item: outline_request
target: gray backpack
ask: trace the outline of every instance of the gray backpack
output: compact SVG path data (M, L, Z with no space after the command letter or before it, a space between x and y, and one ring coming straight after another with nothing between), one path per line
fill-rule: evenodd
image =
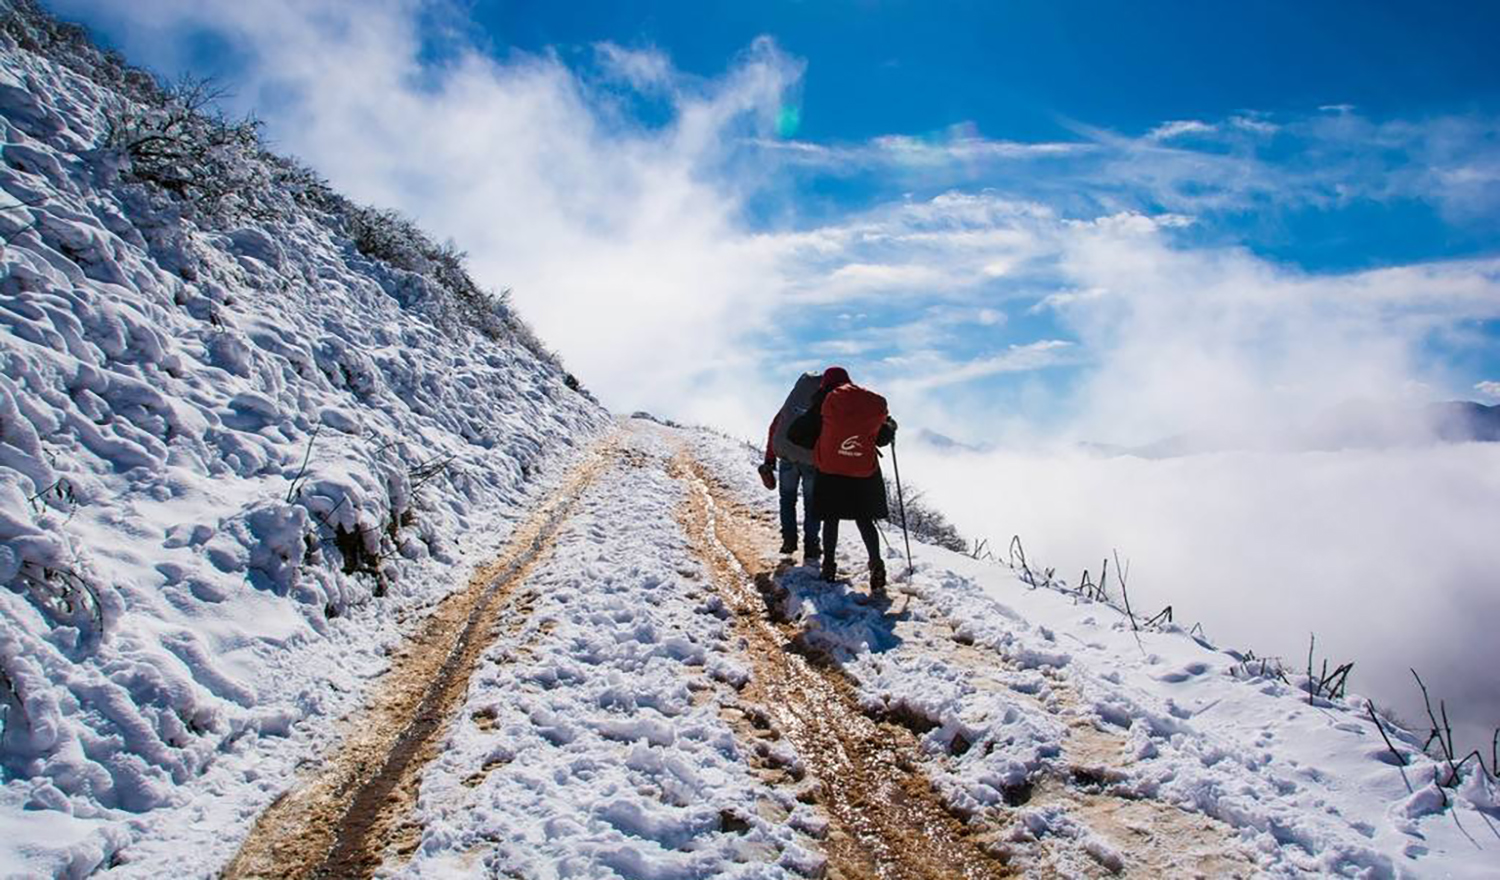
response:
M800 377L787 397L778 415L775 432L772 439L772 450L778 457L799 463L813 464L813 450L796 445L788 440L788 431L791 424L796 418L806 411L821 384L822 374L818 372L809 372Z

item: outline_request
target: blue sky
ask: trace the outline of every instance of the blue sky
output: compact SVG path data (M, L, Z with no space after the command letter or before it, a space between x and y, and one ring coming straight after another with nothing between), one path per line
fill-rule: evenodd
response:
M472 5L473 26L497 44L535 52L558 46L564 52L601 41L665 50L681 70L711 77L756 37L768 33L791 55L807 59L816 72L804 81L803 136L813 140L860 140L893 132L935 131L970 120L988 136L1021 140L1055 139L1069 134L1068 118L1126 130L1152 126L1164 119L1214 117L1245 109L1294 111L1347 102L1382 116L1492 108L1500 75L1482 35L1500 28L1500 9L1485 3L1391 4L1356 2L1294 3L919 2L609 3L552 4L481 1Z
M648 408L750 432L798 369L840 361L926 427L969 440L1064 434L1126 443L1228 422L1311 417L1350 398L1500 398L1500 374L1500 74L1488 38L1500 30L1496 4L910 3L336 3L57 0L54 7L157 71L216 73L237 89L236 109L257 112L277 147L301 156L357 198L400 208L468 249L485 284L516 287L516 300L574 368L617 409Z

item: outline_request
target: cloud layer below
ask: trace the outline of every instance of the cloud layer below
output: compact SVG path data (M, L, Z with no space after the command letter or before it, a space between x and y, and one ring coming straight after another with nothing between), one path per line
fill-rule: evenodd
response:
M1022 535L1029 558L1075 585L1086 567L1097 580L1101 561L1116 550L1130 563L1129 590L1135 608L1153 614L1170 603L1184 628L1198 622L1220 646L1286 658L1294 669L1303 667L1310 635L1316 633L1319 658L1357 662L1350 685L1415 722L1426 717L1407 667L1416 667L1447 701L1466 749L1484 745L1500 719L1500 696L1492 672L1500 666L1500 642L1493 638L1492 623L1500 613L1500 596L1493 587L1496 500L1500 498L1500 443L1309 453L1228 452L1161 460L1069 454L1043 455L903 452L903 473L932 493L967 534L989 537L999 553L1013 534Z

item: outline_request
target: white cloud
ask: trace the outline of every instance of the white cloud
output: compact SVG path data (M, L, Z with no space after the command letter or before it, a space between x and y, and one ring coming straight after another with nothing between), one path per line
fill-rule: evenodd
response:
M1500 381L1492 381L1486 380L1475 384L1473 389L1481 395L1490 399L1500 401Z
M1229 123L1236 128L1259 135L1266 136L1274 134L1280 130L1280 126L1254 114L1230 116Z
M1149 140L1161 141L1187 135L1212 133L1216 130L1215 126L1196 120L1179 120L1162 123L1150 131L1146 136Z
M739 219L747 189L761 175L760 159L740 148L746 140L772 131L784 95L794 90L803 66L766 39L755 40L714 79L681 79L661 53L602 44L595 51L607 73L638 88L669 95L674 113L669 125L648 130L615 113L612 102L554 54L495 56L460 38L446 45L442 63L425 62L421 16L438 9L400 0L356 4L275 0L253 3L144 0L126 11L112 4L66 0L64 6L119 18L128 54L169 65L178 59L152 54L202 29L222 36L247 63L231 83L247 105L258 106L276 148L302 157L356 199L401 208L442 237L452 236L468 253L481 284L510 287L522 312L593 390L618 409L670 409L689 417L707 417L708 395L725 382L755 388L756 360L739 340L769 325L784 290L775 240L748 235ZM720 399L745 401L739 392Z
M1085 345L1096 363L1078 390L1083 421L1076 429L1102 439L1142 442L1183 431L1240 432L1261 437L1303 422L1353 399L1385 400L1411 379L1445 387L1440 366L1428 363L1424 349L1433 330L1465 321L1500 318L1500 261L1466 261L1423 265L1326 277L1277 266L1240 250L1194 251L1176 249L1159 232L1113 223L1080 226L1067 242L1061 270L1071 286L1090 295L1051 299L1051 305Z
M849 263L839 267L828 276L826 286L834 298L842 299L851 294L860 294L897 288L907 288L938 285L947 286L949 278L936 267L925 265L888 265L857 263Z
M642 92L671 91L678 77L668 57L658 49L629 49L610 42L599 42L594 46L602 67L611 74Z
M912 173L961 165L973 173L975 165L1016 164L1071 157L1092 152L1096 147L1089 143L1060 141L1028 142L989 139L975 135L951 132L935 137L922 137L900 134L881 135L861 143L817 144L801 141L766 138L756 141L755 145L767 151L780 154L784 160L794 164L817 167L830 173L846 174L858 171L897 169Z
M1125 212L1079 222L996 195L949 194L935 199L882 209L821 231L816 261L845 282L833 295L891 306L890 292L901 289L911 308L889 334L866 328L857 338L882 344L860 353L898 355L906 359L870 363L877 376L889 377L893 396L910 398L1017 369L1082 364L1085 373L1049 400L1049 410L1077 414L1069 433L1083 439L1143 443L1181 432L1208 431L1264 438L1293 430L1352 399L1397 399L1415 381L1440 390L1454 385L1426 351L1434 332L1500 317L1500 260L1449 261L1337 275L1310 274L1272 263L1237 248L1191 249L1173 244L1179 217ZM957 326L975 326L977 309L998 307L1014 297L1029 303L1026 314L1055 317L1079 346L979 355L968 361L918 353L954 350ZM977 434L992 435L1006 415L982 406L966 414ZM991 289L985 268L999 253L1016 266L1003 289ZM888 262L874 266L861 260L866 252L880 252ZM880 364L901 365L902 371L884 371ZM803 278L803 272L789 267L788 278ZM1043 362L1022 358L1044 352Z
M1091 148L1086 144L1056 142L1032 142L996 141L973 136L963 136L938 139L929 139L900 135L887 135L874 138L864 149L868 157L920 164L960 161L1029 159L1074 154L1087 151ZM860 156L860 150L844 152L843 157Z
M1002 373L1028 372L1061 365L1069 362L1074 343L1062 340L1041 340L1032 343L1010 346L1003 352L976 358L959 364L954 364L933 352L923 359L890 359L891 365L902 367L904 375L889 381L892 396L911 396L943 386L968 382ZM908 375L921 367L926 369L914 375Z
M1091 288L1083 290L1067 290L1046 295L1026 310L1028 314L1040 314L1049 310L1060 311L1107 295L1107 291L1102 288Z

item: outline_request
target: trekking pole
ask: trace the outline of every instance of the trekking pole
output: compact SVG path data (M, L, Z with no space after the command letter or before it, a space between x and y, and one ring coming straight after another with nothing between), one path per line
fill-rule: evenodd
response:
M895 473L898 491L898 506L901 514L903 535L905 543L906 555L908 562L908 571L907 582L911 582L914 571L914 563L911 553L906 514L904 508L904 498L899 470L899 462L896 452L896 443L894 435L891 440L891 448L893 468Z

